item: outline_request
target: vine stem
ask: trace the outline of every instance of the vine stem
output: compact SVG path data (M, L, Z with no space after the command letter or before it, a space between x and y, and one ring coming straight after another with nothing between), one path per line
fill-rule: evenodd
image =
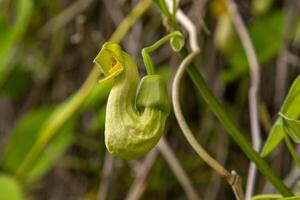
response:
M257 167L260 171L274 186L283 196L293 196L293 194L284 184L280 179L269 166L264 159L260 157L260 156L252 147L248 140L243 133L238 127L234 121L229 116L207 85L204 79L201 74L192 62L187 68L188 75L192 80L198 90L210 108L220 121L223 125L225 129L228 133L247 156L251 160L255 163ZM182 59L186 58L188 54L186 49L182 49L179 53Z
M179 67L174 78L172 86L172 99L174 112L179 125L181 129L189 143L199 156L211 167L220 175L226 178L228 183L232 188L237 200L243 200L244 197L241 178L235 171L229 172L216 160L208 154L208 153L198 142L194 136L186 121L182 112L179 100L179 89L181 80L187 67L200 52L200 48L198 44L197 37L197 31L195 26L191 20L178 8L176 15L177 19L188 32L189 34L189 41L192 51L182 62ZM173 6L171 1L166 1L170 10L173 7L176 2L173 1Z
M165 43L169 41L170 40L178 39L183 41L183 37L181 33L179 31L175 31L167 35L160 39L152 45L148 47L143 48L142 51L142 55L143 59L148 75L152 75L155 73L154 66L152 60L150 56L150 53L154 52L156 50ZM175 48L174 46L173 48Z
M274 186L283 196L292 196L293 194L276 175L266 162L265 160L261 158L259 154L253 149L244 134L230 117L209 88L201 74L197 69L195 65L191 62L187 68L188 74L208 105L223 125L225 129L247 156L250 160L254 161L258 168L264 175ZM190 35L190 41L192 50L194 51L199 49L197 41L197 34L192 22L190 21L180 9L177 9L176 17L181 24L187 29ZM183 60L189 55L185 47L179 52L179 54ZM166 0L170 9L172 4L171 0Z
M246 27L238 11L237 12L237 7L234 0L226 0L227 5L230 16L234 26L244 48L249 65L250 71L250 78L251 80L248 97L249 99L249 109L251 129L251 135L253 144L253 148L258 152L260 151L261 143L261 136L258 115L258 91L260 79L259 66L258 60L251 40ZM255 186L257 171L255 164L251 162L249 167L246 188L246 192L245 199L250 200L253 194Z
M39 137L16 171L15 175L19 180L23 181L26 177L46 146L49 142L56 134L65 123L78 111L85 100L91 92L96 83L100 75L100 71L98 67L94 66L92 70L88 76L86 80L80 88L72 98L64 104L51 115L48 122L42 129ZM151 0L141 0L133 9L129 14L122 22L112 35L110 41L116 42L116 43L120 42L125 35L131 27L145 11L149 8L151 4Z
M199 53L199 51L195 51L197 52L192 52L183 60L178 69L174 78L172 89L172 99L174 112L179 125L181 129L189 143L199 156L212 168L221 176L226 178L228 182L232 187L237 199L239 200L243 200L243 196L242 183L240 178L235 172L231 173L226 170L221 164L208 154L206 150L200 145L194 136L187 123L183 115L179 101L179 91L180 83L184 74L186 68L193 60Z

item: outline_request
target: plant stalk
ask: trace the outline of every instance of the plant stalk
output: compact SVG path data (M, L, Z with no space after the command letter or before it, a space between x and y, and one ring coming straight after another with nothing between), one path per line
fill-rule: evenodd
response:
M225 129L228 133L251 161L255 162L256 166L260 171L273 185L283 196L293 196L293 194L284 184L280 179L269 166L266 161L262 158L260 156L252 147L248 140L240 129L236 126L234 121L229 117L225 110L219 102L212 92L208 87L203 77L194 64L193 63L188 66L187 71L189 76L210 108L220 121L223 125ZM179 53L181 58L184 59L188 54L186 49L182 49Z

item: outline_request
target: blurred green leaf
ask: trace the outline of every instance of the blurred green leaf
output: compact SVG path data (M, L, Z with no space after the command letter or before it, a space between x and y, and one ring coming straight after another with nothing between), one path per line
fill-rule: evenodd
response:
M18 0L16 3L16 12L14 12L18 15L15 17L15 21L12 27L10 27L5 24L0 24L0 45L0 86L3 81L3 80L8 72L7 66L6 66L9 59L11 59L12 54L14 45L15 45L24 33L29 22L30 16L32 12L33 6L33 2L30 0Z
M163 15L169 19L171 19L172 15L169 11L169 10L165 2L165 0L152 0L154 4L158 7Z
M280 110L281 113L289 118L293 119L297 119L299 117L300 113L300 76L298 76L292 85L288 94ZM263 157L268 155L279 143L284 137L285 134L283 128L282 122L282 118L278 117L269 134L268 138L263 147L261 155L263 156Z
M274 1L275 0L253 0L251 5L252 7L253 12L256 14L260 15L264 14L269 11L272 6L272 5Z
M167 65L160 65L162 66L158 66L156 70L156 73L160 75L165 82L165 83L169 83L171 79L172 74L171 73L171 67Z
M3 95L7 95L11 97L16 97L23 92L27 87L31 80L31 78L32 72L30 71L25 67L21 65L17 64L11 71L10 75L8 76L6 80L0 88L0 94Z
M105 123L106 106L102 106L98 111L96 114L96 115L91 121L89 125L89 127L90 131L94 134L96 134L102 130L104 129Z
M95 87L92 90L85 101L84 102L81 108L81 110L83 110L95 108L105 101L110 91L113 84L113 80L109 80L109 81L101 83L96 83Z
M299 43L300 41L300 18L298 21L298 24L295 29L295 35L293 43Z
M74 123L70 123L54 138L53 139L44 151L44 152L41 156L32 170L29 174L28 179L26 179L30 182L36 181L37 180L47 173L55 164L55 163L59 158L74 142L74 137L71 131L73 129L74 129L75 124Z
M283 127L284 131L292 138L295 143L300 143L300 121L298 120L293 119L289 118L283 114L281 112L280 115L282 117Z
M235 33L233 27L231 20L229 15L222 15L222 16L218 18L215 33L215 38L214 38L216 46L222 52L226 53L227 51L231 51L232 47L232 45L235 45L236 41Z
M21 163L28 153L31 148L38 138L41 132L39 131L42 127L47 119L53 112L53 108L40 108L27 114L20 119L17 123L13 131L5 152L4 158L2 164L4 169L13 173L15 172ZM32 181L36 180L42 176L52 167L59 156L72 144L73 140L72 131L74 127L74 122L70 122L63 127L59 132L51 141L41 155L29 174L27 181Z
M2 173L1 175L0 173L0 199L3 200L23 200L24 198L21 186L16 179L8 175Z
M278 53L281 48L283 40L283 32L284 16L282 11L274 11L270 13L255 21L248 28L249 33L253 43L260 64L264 64L274 57ZM230 42L233 44L228 45L230 48L223 49L223 53L226 59L228 60L230 68L221 74L221 79L226 82L231 82L243 75L247 74L249 70L248 65L247 59L243 48L239 39L235 36L234 38L230 38Z
M253 199L250 200L298 200L300 197L300 196L286 197L282 197L281 195L273 194L263 194L261 195L257 195L251 198Z

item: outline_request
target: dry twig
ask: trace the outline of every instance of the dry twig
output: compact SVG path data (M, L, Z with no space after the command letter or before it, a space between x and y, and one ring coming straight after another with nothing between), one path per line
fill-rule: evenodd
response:
M186 68L191 64L195 57L199 54L200 50L197 39L197 33L196 29L194 25L190 20L182 11L178 9L176 15L177 20L179 21L184 28L188 30L190 40L190 44L192 51L182 62L179 67L175 75L172 87L172 99L174 112L177 120L181 129L189 143L192 147L203 160L211 167L222 176L226 178L229 184L231 185L237 199L243 199L243 192L241 184L241 180L234 170L231 174L217 161L206 152L206 151L197 141L189 127L183 115L179 101L179 88L181 80L184 74ZM170 10L172 7L172 1L167 1Z
M104 164L101 173L101 181L98 192L98 200L105 200L107 196L108 191L110 183L111 183L111 174L113 170L113 163L114 161L110 154L107 151L105 155Z
M250 37L248 33L245 25L242 19L237 10L237 7L233 0L227 0L227 5L230 16L238 35L239 35L241 41L244 48L249 65L250 69L250 77L251 81L250 85L248 99L249 97L249 108L251 128L251 134L252 138L253 146L256 151L260 151L261 141L261 136L258 115L258 92L260 79L259 66L256 54L252 43ZM255 183L257 171L255 164L251 162L249 167L247 183L246 194L246 200L250 200L254 190Z
M158 155L158 151L155 147L150 153L149 152L141 166L135 179L133 184L130 189L125 199L128 200L139 200L142 195L146 187L146 181L150 171Z
M166 161L169 165L173 172L175 174L184 190L189 200L200 200L200 198L197 193L192 184L189 178L185 172L183 168L180 164L174 153L168 144L164 137L163 136L157 146L159 150L162 154Z

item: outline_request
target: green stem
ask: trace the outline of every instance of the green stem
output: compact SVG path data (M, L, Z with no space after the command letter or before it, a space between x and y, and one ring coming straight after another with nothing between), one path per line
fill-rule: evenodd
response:
M298 157L293 145L291 141L287 135L285 135L285 142L292 157L294 161L298 168L300 168L300 161L299 157Z
M236 124L228 115L225 110L208 87L204 79L197 69L195 65L191 64L187 69L188 74L208 105L221 122L226 130L247 156L251 160L255 163L257 167L260 171L274 186L283 196L292 196L293 194L284 184L277 176L269 166L264 159L262 159L258 153L254 151L251 145L240 129L234 124ZM183 59L188 55L187 50L183 49L179 53L182 59Z
M181 40L183 40L183 38L182 34L178 31L175 31L165 36L156 42L152 45L148 47L143 48L142 51L142 55L143 59L147 72L148 75L152 75L155 73L154 66L152 60L150 56L150 53L154 52L156 50L161 46L167 42L172 39L176 39L177 38ZM175 46L174 48L176 48Z

